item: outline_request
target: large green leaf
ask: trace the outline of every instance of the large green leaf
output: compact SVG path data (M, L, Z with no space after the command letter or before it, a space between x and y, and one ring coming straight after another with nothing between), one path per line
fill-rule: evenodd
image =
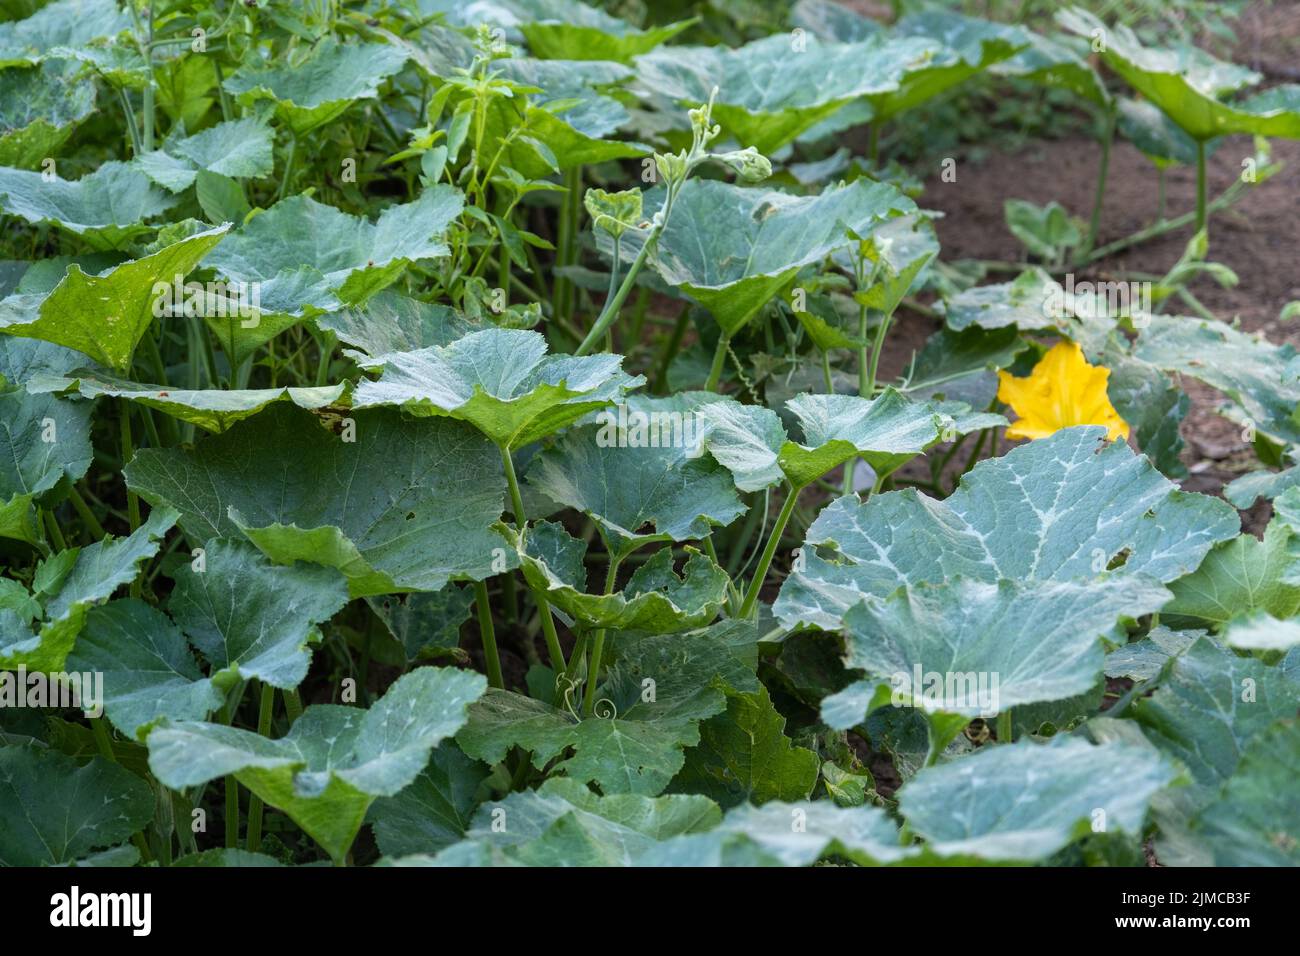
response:
M201 720L222 706L226 697L221 686L203 676L181 630L161 612L136 598L124 598L91 609L66 666L70 672L97 672L103 674L104 713L117 729L131 737L139 737L163 717L179 720Z
M0 827L0 866L25 867L74 864L97 851L119 846L152 819L155 799L149 785L134 774L99 756L82 765L57 751L42 751L32 747L11 745L0 747L0 795L4 825Z
M108 374L86 369L76 369L58 377L42 375L29 382L29 390L34 392L52 390L64 393L70 390L88 398L106 396L126 399L163 412L212 432L225 431L237 422L255 415L274 402L286 401L306 410L315 410L338 404L347 386L342 383L331 386L252 389L187 389L143 384Z
M1088 64L1086 58L1062 38L1042 36L1018 25L1004 24L962 15L950 10L930 10L905 16L893 29L896 36L930 38L961 54L965 62L974 63L986 59L995 75L1020 78L1052 87L1064 87L1102 107L1109 104L1110 98L1099 76ZM1007 44L1019 51L1006 60L1002 48L985 53L981 46L994 43Z
M1136 733L1138 741L1176 759L1188 772L1190 785L1172 789L1158 797L1153 806L1158 833L1154 848L1159 861L1167 865L1212 865L1214 853L1192 824L1198 814L1222 792L1223 785L1234 776L1246 751L1277 719L1294 717L1300 698L1294 682L1280 669L1234 654L1203 636L1164 663L1154 694L1136 700L1129 716L1135 720L1088 722L1096 737L1122 739Z
M784 734L786 720L772 704L766 688L761 686L750 693L727 693L727 710L700 724L700 742L686 753L686 763L673 781L673 788L679 792L703 793L727 808L749 802L761 804L773 800L793 801L808 798L817 780L821 761L815 752L794 745Z
M771 189L739 187L717 180L689 179L676 198L668 223L659 239L654 266L665 281L678 287L708 308L727 334L734 334L794 277L800 267L820 260L838 248L851 244L848 231L867 238L876 223L894 215L915 212L915 204L889 184L859 179L847 185L832 186L815 196L794 196ZM645 215L656 214L664 196L658 189L645 196ZM623 238L624 247L635 246L639 237L630 232Z
M727 525L745 511L726 470L701 454L699 408L718 397L703 393L683 393L663 400L632 396L614 412L603 413L601 423L574 428L534 459L527 473L529 484L556 502L588 513L604 532L629 546L653 541L694 539L707 535L713 525Z
M867 600L845 613L846 664L891 683L896 704L926 711L988 717L1022 705L1064 700L1084 693L1101 680L1104 658L1100 637L1118 643L1126 637L1122 620L1157 611L1169 598L1168 590L1147 579L1131 577L1093 581L1000 581L992 584L960 577L944 583L906 586L882 600ZM861 709L848 727L860 723L867 711Z
M1222 637L1229 647L1253 651L1286 652L1300 645L1300 619L1279 620L1265 611L1257 611L1244 617L1235 619L1223 630Z
M945 429L955 427L954 419L933 404L911 402L891 387L873 400L838 394L803 394L788 400L785 406L802 428L804 444L789 439L776 413L761 406L745 406L729 400L705 405L698 411L705 424L704 446L717 461L731 471L739 490L757 491L785 478L798 490L852 458L863 456L879 474L886 474L939 441Z
M54 158L77 126L93 112L95 107L95 87L92 81L78 76L78 67L63 61L49 60L32 69L5 69L0 72L0 165L28 169L40 168L44 160Z
M1092 832L1121 832L1139 836L1152 796L1175 778L1175 771L1167 761L1149 751L1117 742L1094 746L1078 738L1061 735L1042 745L1028 740L982 748L975 754L923 770L898 793L900 811L914 832L926 839L926 853L955 862L1036 863Z
M946 430L956 427L953 418L929 403L910 402L894 389L888 387L879 397L869 400L854 396L816 393L797 396L786 403L787 409L795 415L803 430L804 444L788 441L781 446L778 463L793 485L799 489L847 460L861 455L879 475L889 474L905 462L939 441Z
M346 43L329 36L309 49L308 54L296 62L258 65L251 60L225 81L224 88L248 104L263 99L275 100L278 117L289 126L295 136L301 136L339 117L357 100L377 98L381 82L401 69L408 57L399 48L385 43Z
M333 705L315 705L304 711L285 738L271 740L250 731L222 725L188 721L163 721L148 734L149 768L163 785L180 790L231 774L268 804L285 812L337 862L342 862L375 798L393 796L412 783L426 765L434 747L464 725L467 706L482 696L487 680L471 671L424 667L398 678L369 710Z
M114 36L131 27L130 15L114 0L57 0L44 6L29 17L12 22L0 23L0 68L36 63L58 47L81 47L96 39Z
M1238 408L1225 410L1233 419L1248 420L1259 432L1290 443L1300 443L1300 426L1293 418L1300 396L1300 382L1288 368L1297 353L1290 344L1274 345L1262 336L1245 332L1224 323L1193 318L1156 315L1143 330L1133 351L1134 357L1166 371L1192 377L1224 393Z
M83 548L64 551L47 558L38 568L33 583L40 591L33 596L43 606L40 618L36 622L13 613L10 608L0 607L0 669L14 669L23 666L32 671L61 671L91 607L110 598L117 588L133 581L142 562L155 556L160 548L160 540L177 521L177 511L160 506L131 536L123 538L108 537Z
M352 347L343 351L359 363L371 367L381 367L385 356L397 352L413 352L435 346L447 346L472 332L483 328L447 305L427 303L389 289L377 293L363 305L320 316L315 320L317 327L335 333L341 342Z
M380 798L371 806L368 820L372 825L379 848L385 856L394 857L437 852L459 841L469 828L475 809L479 804L477 792L489 775L489 768L467 757L448 740L434 749L426 766L411 784L394 796Z
M1130 427L1138 447L1162 473L1171 478L1187 477L1187 469L1180 458L1184 445L1179 428L1191 407L1191 399L1167 374L1147 362L1129 357L1119 347L1112 345L1102 354L1102 363L1112 371L1106 387L1107 396L1118 414Z
M87 472L92 460L89 407L47 395L32 395L20 390L0 393L0 516L0 537L9 537L35 544L38 539L32 511L37 498L52 489L64 478L75 483Z
M1182 492L1122 443L1106 443L1104 429L1090 426L1060 430L1053 436L1021 445L999 458L985 460L963 478L958 490L942 502L909 490L873 496L864 504L852 496L833 501L810 527L801 556L804 567L788 577L773 609L788 627L800 623L836 629L847 609L866 596L885 597L903 584L941 581L959 575L987 582L1003 579L1068 581L1094 578L1115 564L1110 576L1140 574L1168 583L1193 571L1214 544L1234 536L1240 527L1237 512L1221 500ZM835 549L833 559L823 558L813 549L824 546Z
M367 598L367 603L400 645L407 663L428 657L436 657L455 650L459 646L461 626L469 619L474 602L474 588L450 585L437 592L427 593L419 592L400 597L393 595Z
M1277 618L1288 618L1300 612L1300 545L1295 528L1278 514L1265 530L1262 540L1246 533L1217 545L1194 572L1171 585L1174 596L1166 611L1172 620L1197 626L1220 626L1237 617L1256 611L1263 611Z
M289 197L255 217L212 253L204 263L231 280L261 283L261 300L273 303L266 311L299 312L308 305L319 311L335 311L339 302L356 305L393 282L411 262L448 255L443 233L463 209L463 196L456 188L442 184L425 189L414 202L386 207L375 222L348 214L304 196Z
M652 797L635 794L597 795L582 783L554 777L535 790L511 793L502 800L481 806L465 836L468 843L490 852L503 854L510 861L532 866L629 866L659 842L683 834L707 830L722 818L716 805L703 796L683 795ZM458 865L471 850L465 845L435 861L436 865Z
M722 712L727 707L724 686L751 693L759 690L754 674L757 659L752 645L732 646L718 630L721 626L697 632L637 638L624 647L622 640L615 640L616 659L597 690L597 715L578 720L572 711L505 691L491 690L471 708L468 724L456 737L465 753L489 763L500 763L513 745L531 752L533 764L540 769L571 747L574 753L553 768L578 781L597 783L604 793L660 794L684 763L683 749L700 742L700 721Z
M1196 163L1196 142L1153 103L1148 100L1136 100L1121 96L1117 101L1117 130L1160 169L1177 164L1191 165Z
M641 30L595 6L576 0L485 0L467 6L454 0L425 0L421 10L444 13L452 23L473 28L485 23L521 34L533 55L549 59L626 61L665 42L691 25L691 21L683 21Z
M356 414L354 440L341 440L322 427L313 415L287 403L274 403L262 413L200 443L193 449L141 449L125 470L129 486L151 503L172 503L181 513L181 527L196 541L244 534L276 562L307 560L336 567L348 577L353 597L397 591L441 589L450 578L482 579L500 570L495 559L514 553L491 527L501 516L505 487L498 451L466 425L450 421L412 421L385 409Z
M159 149L137 157L137 163L151 179L172 192L183 191L193 184L201 171L233 178L259 178L269 175L273 168L273 130L257 118L247 117L217 124L192 136L171 138Z
M238 540L216 539L205 544L201 571L191 562L174 573L176 583L168 602L169 613L211 665L214 677L224 673L286 689L295 688L306 676L311 654L307 647L315 625L326 621L348 602L347 580L335 569L306 564L274 565L252 545Z
M888 220L874 230L862 245L862 251L875 278L870 287L854 296L859 303L892 315L909 291L923 276L927 267L939 252L939 243L930 220L918 214ZM842 250L835 256L840 265L852 272L852 257Z
M636 862L641 866L671 867L808 866L826 857L846 859L863 866L899 863L915 855L915 850L901 845L897 826L882 809L870 805L844 809L824 800L815 802L770 801L759 808L747 803L731 808L720 825L700 834L689 834L667 839L645 851Z
M0 381L0 388L25 386L30 380L61 376L69 371L85 364L85 356L76 351L44 341L0 334ZM0 304L0 313L4 308Z
M1146 98L1153 102L1194 139L1203 141L1230 134L1246 134L1300 138L1300 87L1284 87L1256 101L1248 100L1229 105L1220 98L1258 80L1259 76L1242 67L1221 61L1193 46L1171 49L1143 46L1129 27L1120 23L1108 29L1094 14L1076 7L1058 13L1058 21L1069 30L1090 38L1100 35L1105 41L1100 56L1120 76Z
M79 180L69 181L55 176L47 181L44 173L0 166L0 209L33 224L50 223L79 237L97 249L118 249L155 228L144 221L164 213L176 199L156 187L144 173L134 166L118 162L107 162Z
M877 36L850 43L825 43L813 37L778 34L731 49L724 46L669 46L637 58L637 87L650 96L667 98L676 103L695 106L710 100L715 85L713 116L727 134L765 154L778 150L855 100L872 94L881 95L897 90L908 72L935 58L944 58L941 44L922 38L888 40Z
M622 590L608 594L586 594L585 570L580 580L565 566L575 562L581 571L587 543L569 536L560 525L541 521L529 531L520 559L528 584L543 591L551 605L560 609L585 628L607 628L654 633L670 633L702 626L711 622L727 599L730 577L707 556L690 548L680 576L675 572L671 547L662 548L636 570Z
M45 340L80 352L122 374L129 371L135 348L155 318L159 300L155 285L161 283L170 287L177 277L187 275L222 239L230 228L225 225L189 236L146 256L123 263L97 275L87 275L75 262L49 295L14 295L0 302L0 332Z
M1204 803L1234 774L1247 748L1279 717L1294 717L1300 704L1300 691L1276 668L1268 667L1258 660L1239 656L1203 637L1171 661L1170 669L1152 695L1134 701L1131 716L1141 725L1147 738L1164 752L1178 759L1190 772L1193 783L1190 794Z
M645 379L621 372L622 356L604 354L584 357L548 355L546 339L539 333L525 330L487 329L468 335L446 347L435 346L413 352L389 353L383 356L383 371L379 381L362 381L355 390L354 407L397 406L417 416L447 416L469 422L501 448L522 447L569 426L588 413L611 404Z
M873 110L873 122L882 123L902 112L915 107L961 83L978 73L1005 61L1029 45L1028 32L989 21L972 18L950 16L947 12L934 11L906 17L895 26L889 45L924 40L933 46L923 54L907 62L893 87L866 96Z
M1255 740L1242 759L1239 772L1229 781L1221 799L1206 810L1197 821L1197 832L1210 848L1215 866L1300 866L1300 806L1294 798L1295 781L1300 774L1300 723L1294 720L1276 722Z
M500 60L500 73L513 84L513 96L496 98L490 103L484 127L483 151L492 156L500 152L499 163L531 179L539 179L558 171L580 166L647 155L649 148L612 137L615 132L630 121L630 114L619 100L599 92L598 87L610 87L631 75L631 70L614 63L591 61L515 59Z

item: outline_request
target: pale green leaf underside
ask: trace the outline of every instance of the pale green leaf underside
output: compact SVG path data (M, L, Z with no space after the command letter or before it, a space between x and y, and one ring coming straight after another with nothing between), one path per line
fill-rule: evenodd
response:
M212 432L223 432L238 422L255 415L273 402L284 401L310 411L337 404L345 392L346 385L269 388L263 389L180 389L147 385L81 368L58 378L43 376L29 384L29 390L39 391L54 387L61 392L67 387L88 398L117 397L140 403Z

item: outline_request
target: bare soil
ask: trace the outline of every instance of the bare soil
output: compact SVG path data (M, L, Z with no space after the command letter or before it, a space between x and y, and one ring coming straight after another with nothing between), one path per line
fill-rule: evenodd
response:
M1234 205L1210 220L1210 259L1227 264L1241 279L1235 288L1225 289L1208 279L1198 280L1190 289L1218 317L1263 334L1271 341L1300 345L1300 324L1278 322L1280 309L1300 293L1300 141L1273 140L1272 158L1285 164L1281 172L1245 192ZM982 164L958 162L956 182L942 182L938 167L927 178L922 204L945 214L936 225L945 259L1013 260L1023 256L1022 247L1004 226L1003 202L1015 197L1042 204L1055 200L1086 221L1090 215L1101 156L1100 144L1085 136L1056 141L1041 141L1015 154L991 153ZM1186 489L1214 494L1240 473L1259 466L1237 426L1216 414L1222 395L1194 380L1182 381L1193 405L1183 425L1184 457L1192 475L1182 483ZM1157 170L1130 144L1118 138L1113 146L1098 245L1121 239L1154 222L1157 216ZM1235 26L1240 39L1234 58L1265 73L1267 82L1299 79L1290 75L1300 64L1300 2L1254 4ZM1161 274L1178 259L1193 231L1190 225L1102 261L1078 278L1106 278L1128 270ZM1248 137L1233 137L1221 143L1207 164L1210 197L1225 189L1242 173L1241 161L1254 153ZM888 372L899 372L920 340L934 327L932 322L912 314L890 338L884 363ZM1193 167L1177 167L1166 172L1166 214L1172 217L1194 208L1196 183ZM1257 530L1269 513L1263 503L1244 516L1248 526Z

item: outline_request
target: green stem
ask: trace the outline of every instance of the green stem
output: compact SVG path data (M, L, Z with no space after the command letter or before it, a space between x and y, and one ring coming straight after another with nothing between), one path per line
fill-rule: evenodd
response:
M767 573L779 544L785 528L794 510L800 489L788 484L788 494L765 545L750 586L738 616L743 619L751 615L757 603Z
M871 353L866 392L861 397L870 398L874 392L877 379L879 360L882 353L884 341L888 330L892 322L892 313L884 313L880 322Z
M129 99L124 89L117 88L119 99L126 117L129 136L131 141L134 155L138 156L144 152L137 125L137 120Z
M239 845L239 809L238 782L233 774L227 774L224 779L225 823L225 846L229 849L237 849ZM232 725L244 691L245 683L241 680L232 691L227 699L221 722L228 726Z
M719 338L712 361L709 375L705 387L705 391L716 392L729 345L729 336L724 332Z
M289 185L290 180L296 157L296 136L291 131L290 136L290 145L282 180L277 193L277 201L284 198Z
M579 356L587 354L604 335L607 330L617 318L620 310L648 256L651 247L657 238L659 232L653 229L646 241L642 246L617 291L612 298L608 298L594 324L573 354Z
M1196 209L1196 228L1198 232L1206 227L1208 215L1207 206L1207 188L1205 140L1197 140L1197 186Z
M335 341L334 333L325 330L318 341L320 354L314 383L319 387L328 384L330 364L332 359Z
M485 581L479 581L474 584L477 613L489 682L492 687L504 689L504 682L489 601L487 586Z
M869 355L866 343L867 337L867 308L865 304L859 303L859 342L863 343L859 347L859 397L870 398L871 388L868 377L869 373Z
M1171 219L1161 221L1094 251L1075 264L1076 267L1093 263L1131 247L1180 229L1196 222L1196 212L1192 211ZM1207 205L1207 216L1233 203L1245 184L1237 177L1230 186ZM1008 271L1023 271L1023 266L1017 265Z
M1116 109L1110 106L1106 111L1102 141L1102 148L1099 171L1089 229L1085 250L1091 250L1095 245L1098 235L1107 181L1111 150L1113 141L1116 121Z
M829 357L829 352L824 350L821 355L822 361L822 368L825 387L827 394L834 394L834 388L832 372Z
M90 718L92 733L101 756L113 763L119 763L111 741L106 719L102 717ZM140 854L142 862L147 863L152 859L143 832L138 831L132 835L132 840Z
M593 713L599 670L606 633L605 629L600 629L595 632L591 649L591 657L585 690L584 712L589 716ZM626 552L616 554L611 553L603 593L608 595L613 593L618 568Z
M247 834L247 848L249 852L257 852L260 846L263 809L263 801L254 793L250 798ZM258 734L265 739L270 737L275 689L271 684L263 683L261 689L258 724Z
M153 375L157 380L157 384L165 389L168 384L166 376L166 369L157 343L153 337L152 330L147 330L141 339L141 346L144 354L150 365ZM175 445L180 443L180 438L177 420L169 415L162 415L163 429L168 439L168 444ZM146 416L146 423L150 418Z
M532 589L539 611L543 631L552 667L558 674L566 669L566 664L555 626L552 611L544 591L540 587ZM499 449L511 497L511 504L516 526L522 536L526 532L527 519L511 454L507 446L501 445Z
M937 732L931 722L927 720L927 737L928 743L924 766L929 767L935 764L944 748L940 744Z
M155 115L155 95L153 69L153 50L152 46L154 25L154 4L151 0L149 7L149 20L145 54L147 72L146 83L143 93L143 104L142 108L144 124L142 142L146 152L153 151L156 120Z
M121 459L124 467L130 463L134 454L128 402L124 398L120 407L120 423ZM133 492L128 490L127 498L130 529L133 534L140 524L140 512L138 496Z
M620 269L621 245L621 237L615 237L610 276L606 298L607 302L613 298L617 291L617 286ZM606 348L610 353L614 351L612 334L613 326L611 321L606 331Z
M668 372L671 361L678 352L687 327L690 310L690 306L684 306L680 311L673 325L672 331L666 341L659 360L654 389L657 394L667 394Z
M1013 739L1012 712L1009 708L997 714L996 732L998 743L1011 743Z
M101 540L106 536L106 532L77 489L75 485L69 485L69 499L84 524L96 541Z
M287 718L289 726L292 726L301 715L303 711L303 706L299 692L296 690L285 690L283 694Z
M130 421L130 403L124 398L120 406L120 423L121 457L123 468L133 459L133 445ZM127 489L128 523L132 534L139 528L141 521L139 501L137 494ZM142 593L142 582L137 574L130 584L130 596L139 600Z
M57 551L63 551L67 549L67 545L61 530L55 517L48 509L40 508L40 512L48 534Z
M577 226L581 204L581 166L575 166L566 172L564 182L566 190L562 206L557 239L557 265L562 267L572 265L576 257L575 252ZM553 302L556 313L566 320L570 318L573 287L568 278L557 275L554 284Z
M638 253L613 299L606 302L596 322L574 354L579 356L584 355L596 344L609 326L615 321L623 304L648 256L668 222L675 200L677 188L670 183L663 208L657 215L657 221L646 237Z

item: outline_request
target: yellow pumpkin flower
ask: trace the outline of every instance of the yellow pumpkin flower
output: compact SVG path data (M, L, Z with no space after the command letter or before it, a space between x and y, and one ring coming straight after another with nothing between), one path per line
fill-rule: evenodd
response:
M1007 438L1035 439L1049 436L1061 428L1080 425L1104 425L1110 440L1129 437L1129 427L1115 410L1107 395L1108 367L1089 365L1078 344L1062 340L1039 360L1028 377L1015 377L1004 371L999 371L998 399L1011 407L1019 418L1006 429Z

